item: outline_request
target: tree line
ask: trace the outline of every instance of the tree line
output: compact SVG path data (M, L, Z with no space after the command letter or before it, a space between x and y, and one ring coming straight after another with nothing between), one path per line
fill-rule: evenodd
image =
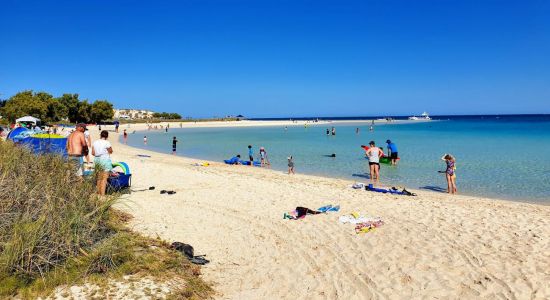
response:
M0 100L0 115L9 120L9 122L13 122L18 118L29 115L38 118L47 123L52 123L64 121L68 121L72 123L98 123L113 118L113 104L106 100L97 100L91 103L87 100L80 100L78 94L64 94L58 98L46 92L35 92L29 90L20 92L6 100Z
M177 120L182 119L181 115L177 113L171 113L163 112L161 113L155 113L153 114L153 118L165 119L172 120Z

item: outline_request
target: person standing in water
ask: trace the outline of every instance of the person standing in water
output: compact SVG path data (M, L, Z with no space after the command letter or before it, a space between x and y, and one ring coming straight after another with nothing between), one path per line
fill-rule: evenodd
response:
M174 135L172 142L172 154L175 155L176 155L176 150L178 141L176 137Z
M293 157L291 156L290 156L286 159L288 159L288 172L289 176L291 174L295 174L294 167Z
M359 134L359 127L357 127L355 133L358 134Z
M397 165L398 157L398 150L396 144L392 142L392 141L388 139L386 142L387 143L387 147L390 153L391 163L393 165Z
M456 165L455 167L456 162L455 158L451 155L449 154L445 154L441 159L445 161L446 165L446 171L445 171L448 189L447 187L447 193L454 194L458 193L457 192L456 181Z
M262 167L267 166L269 166L269 161L267 157L267 152L266 152L264 147L260 147L260 151L259 149L260 155L260 162Z
M253 150L252 145L248 145L248 155L249 153L250 166L253 166L254 158L253 156L254 154Z
M375 142L374 141L370 141L369 145L370 145L369 149L365 152L369 160L369 164L370 174L371 181L378 182L379 180L379 171L380 167L379 160L383 153L381 149L375 146Z
M145 146L146 144L147 146L147 136L144 136L143 141Z
M124 144L128 144L127 143L128 134L126 129L124 129L123 132L123 136Z
M335 127L332 127L331 133L334 137L336 135L336 131Z
M327 127L326 131L326 135L329 136L330 135L330 131Z

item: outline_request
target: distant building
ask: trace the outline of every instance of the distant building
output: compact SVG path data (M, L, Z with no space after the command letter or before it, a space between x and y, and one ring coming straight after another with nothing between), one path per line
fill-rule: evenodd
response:
M143 119L149 119L153 118L153 116L154 112L149 110L124 109L114 109L114 113L113 118L116 119L130 120Z

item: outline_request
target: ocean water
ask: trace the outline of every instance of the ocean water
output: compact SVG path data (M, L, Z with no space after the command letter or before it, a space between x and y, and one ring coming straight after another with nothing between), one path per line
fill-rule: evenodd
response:
M410 122L375 125L374 131L370 132L366 123L326 124L303 126L289 126L286 131L283 126L269 127L170 129L168 133L161 131L151 131L129 134L128 145L171 154L171 140L175 135L178 139L178 155L207 160L221 161L240 153L242 158L248 158L247 146L252 144L257 158L260 145L265 147L273 170L286 171L287 156L293 155L297 172L332 177L345 178L362 182L367 182L368 163L360 146L373 140L386 151L385 142L389 138L397 144L401 160L397 167L381 164L381 180L384 185L396 185L435 191L446 191L445 176L436 171L445 169L445 164L440 158L445 153L450 153L457 158L457 184L460 193L464 194L523 201L550 203L550 115L532 116L509 116L441 117L429 122ZM334 136L327 136L325 131L334 125L338 133ZM148 136L148 146L143 145L143 135ZM326 157L332 153L336 153L336 158ZM359 135L354 131L360 128Z

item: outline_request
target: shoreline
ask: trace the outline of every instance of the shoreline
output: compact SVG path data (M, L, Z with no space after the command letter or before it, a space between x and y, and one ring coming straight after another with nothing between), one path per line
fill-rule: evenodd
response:
M550 269L547 247L550 239L550 206L461 195L454 196L421 190L418 197L397 196L350 189L350 180L329 178L300 174L291 176L270 170L227 165L215 162L206 167L193 165L202 160L170 155L131 147L118 142L120 134L111 133L110 140L114 147L113 161L126 161L130 166L134 189L156 186L154 191L133 192L124 196L118 207L132 214L131 228L143 234L171 242L180 241L194 245L196 253L206 254L211 263L203 268L204 279L212 283L219 299L265 298L318 298L439 297L488 298L500 296L544 298L550 295L550 290L544 283L550 281L550 274L540 271ZM353 225L338 223L338 216L354 212L383 218L385 225L369 233L355 234ZM328 204L341 205L340 212L306 217L298 221L282 220L283 213L300 206L315 208ZM158 194L163 189L177 191L174 195ZM149 154L150 158L137 157L138 153ZM99 133L92 127L92 137Z
M274 121L245 120L243 121L224 121L202 122L193 123L188 125L184 122L182 128L179 127L180 122L168 122L154 123L154 125L160 125L165 126L170 123L170 129L209 128L227 128L250 127L262 127L303 126L307 124L311 126L336 124L371 123L371 120L351 120L325 121L321 121L314 123L303 120L298 122L274 120ZM459 196L475 197L499 201L526 203L539 205L550 206L550 202L545 199L538 201L534 199L516 198L505 198L500 195L491 196L462 193ZM368 182L368 180L362 179L355 180L350 178L309 173L299 173L302 175L331 179L335 179L349 181L351 185L355 182ZM382 125L391 125L426 122L438 122L437 120L433 121L418 120L420 121L399 120L390 122L389 123L381 120L375 120L375 124ZM159 129L148 131L145 123L134 124L140 128L129 127L137 134L151 132L163 132ZM210 163L221 163L221 161L216 161L208 159L193 157L177 154L176 156L188 159L198 160ZM439 192L416 188L407 188L407 190L419 193L430 193L447 195L447 193ZM381 181L380 186L396 186L402 184L397 182L389 182ZM134 146L128 146L137 149L162 154L167 154L167 153ZM277 170L269 168L265 168L266 170L287 173L283 170ZM122 132L126 124L124 124L118 129ZM122 135L118 141L122 144Z

